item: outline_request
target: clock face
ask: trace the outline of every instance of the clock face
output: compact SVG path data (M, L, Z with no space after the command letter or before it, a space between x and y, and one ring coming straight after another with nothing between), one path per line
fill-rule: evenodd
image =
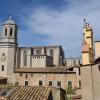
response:
M6 56L4 52L1 57L1 62L5 62L6 60Z

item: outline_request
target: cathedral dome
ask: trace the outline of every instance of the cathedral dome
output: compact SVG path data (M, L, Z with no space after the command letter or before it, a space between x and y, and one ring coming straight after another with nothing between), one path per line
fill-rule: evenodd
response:
M12 16L9 16L9 18L4 24L4 25L9 24L14 24L15 25L16 24L14 20L13 21Z

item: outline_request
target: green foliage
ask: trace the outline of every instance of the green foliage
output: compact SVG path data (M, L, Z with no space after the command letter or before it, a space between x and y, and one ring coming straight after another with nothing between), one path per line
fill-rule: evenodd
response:
M68 96L68 100L72 100L72 96L71 96L73 93L72 86L73 85L69 84L66 91Z
M67 94L72 94L72 86L70 85L68 85L67 92Z

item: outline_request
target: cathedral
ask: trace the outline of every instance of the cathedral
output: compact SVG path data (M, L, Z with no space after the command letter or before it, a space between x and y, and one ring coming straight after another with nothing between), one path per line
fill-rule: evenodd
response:
M7 84L11 84L23 86L35 86L39 85L46 86L60 87L64 89L66 89L69 84L74 88L79 87L80 78L75 77L78 76L79 76L78 70L80 69L78 67L70 66L66 67L64 61L64 52L62 46L58 45L46 46L42 46L24 47L19 47L18 42L18 26L12 18L13 17L9 16L8 20L3 23L0 38L0 77L1 77L7 80ZM76 73L77 71L77 75Z
M69 58L65 58L64 53L62 46L58 45L46 46L42 46L24 47L20 47L18 44L18 26L12 18L13 17L9 16L8 20L3 23L1 27L0 40L0 84L4 83L7 84L18 86L48 86L57 88L61 88L65 90L70 86L72 90L76 90L73 93L73 97L78 98L73 100L99 100L100 98L100 48L100 41L95 41L94 43L93 36L93 31L91 26L87 23L86 23L84 19L83 33L82 52L81 50L82 58L83 59Z

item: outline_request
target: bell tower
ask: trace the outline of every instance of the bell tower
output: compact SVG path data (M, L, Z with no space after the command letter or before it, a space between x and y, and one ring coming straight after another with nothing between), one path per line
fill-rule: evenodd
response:
M84 18L83 34L83 38L82 51L82 63L83 65L88 64L92 64L94 61L94 53L93 40L93 32L92 28L89 24L88 22L87 24Z
M14 69L16 65L16 58L17 44L18 46L17 41L17 31L18 27L15 22L10 15L8 19L2 26L2 27L0 39L0 76L3 77L7 78L7 82L12 84L13 82L14 84Z
M17 30L18 28L16 24L10 15L9 18L2 26L1 40L1 42L15 43L16 45L17 41Z

